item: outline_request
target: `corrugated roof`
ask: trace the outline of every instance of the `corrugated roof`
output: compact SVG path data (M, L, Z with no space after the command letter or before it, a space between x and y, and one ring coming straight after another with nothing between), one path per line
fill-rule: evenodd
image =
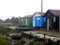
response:
M37 13L43 16L45 13L44 12L40 13L42 12L35 12L35 15Z
M60 10L50 10L54 15L59 16L60 16Z

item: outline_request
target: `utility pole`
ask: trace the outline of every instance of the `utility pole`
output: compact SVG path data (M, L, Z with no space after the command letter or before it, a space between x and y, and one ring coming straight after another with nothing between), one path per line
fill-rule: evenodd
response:
M41 14L43 10L43 0L41 0Z

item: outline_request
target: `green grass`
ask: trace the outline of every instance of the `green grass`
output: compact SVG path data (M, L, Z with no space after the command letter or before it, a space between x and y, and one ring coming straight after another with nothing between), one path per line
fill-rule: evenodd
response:
M35 41L30 45L44 45L44 43L39 41Z
M5 27L0 25L0 34L7 34L7 33L11 31L5 28Z
M1 34L5 34L3 35L8 34L15 32L16 32L16 30L8 29L3 26L0 26L0 41L0 45L12 45L12 42L7 39L7 38L2 35Z
M3 26L0 26L0 33L3 34L8 34L13 33L18 31L14 30L8 28L8 29Z
M12 45L12 43L6 39L6 38L1 35L0 36L0 45Z

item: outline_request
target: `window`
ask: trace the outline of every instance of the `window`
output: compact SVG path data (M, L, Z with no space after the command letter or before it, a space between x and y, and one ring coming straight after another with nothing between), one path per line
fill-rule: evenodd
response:
M40 20L40 18L36 18L36 20Z
M56 17L53 17L53 22L56 22Z

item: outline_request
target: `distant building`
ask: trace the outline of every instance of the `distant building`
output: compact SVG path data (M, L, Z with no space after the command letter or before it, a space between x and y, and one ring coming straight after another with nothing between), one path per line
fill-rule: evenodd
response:
M17 18L20 24L21 17L20 16L18 17Z
M0 20L0 24L3 24L4 22L1 18Z
M49 10L43 15L46 17L44 17L46 24L46 26L47 30L52 29L58 30L59 32L60 28L60 10Z

